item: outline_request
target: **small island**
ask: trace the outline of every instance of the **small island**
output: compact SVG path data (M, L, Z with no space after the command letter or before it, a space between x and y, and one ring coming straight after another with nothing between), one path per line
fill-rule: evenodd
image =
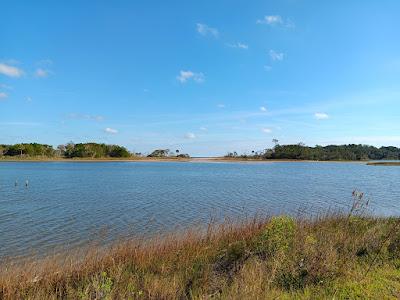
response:
M157 149L147 154L136 152L129 152L126 147L118 145L91 142L85 143L78 143L68 142L70 143L60 145L55 148L52 145L36 143L22 143L11 145L0 144L0 161L50 161L132 161L141 160L184 160L190 158L189 154L181 153L179 149L172 151L169 149Z

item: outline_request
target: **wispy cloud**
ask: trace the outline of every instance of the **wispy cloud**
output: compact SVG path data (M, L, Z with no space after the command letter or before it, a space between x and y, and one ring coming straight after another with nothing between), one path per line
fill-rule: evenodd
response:
M246 50L250 47L248 45L240 42L236 42L238 43L231 44L227 44L228 47L242 49Z
M268 133L266 134L272 133L272 129L268 128L262 128L262 130L260 130L264 133Z
M0 63L0 74L2 74L9 77L13 77L16 78L21 77L24 73L25 72L21 69L11 65L4 63Z
M1 101L7 98L9 96L4 92L0 92L0 101Z
M267 111L267 108L263 106L261 106L260 109L260 111L265 112Z
M341 137L327 143L325 144L334 144L349 143L353 143L370 144L378 146L387 145L400 144L400 136L386 136L381 135L377 136L355 136Z
M271 71L272 70L272 66L266 65L265 64L264 69L267 71Z
M190 133L186 133L184 136L185 139L195 139L196 137L197 136L193 133L189 132Z
M39 66L48 66L53 65L53 61L50 59L43 59L39 61L36 64Z
M294 28L295 26L295 24L289 19L284 19L279 15L266 15L261 19L257 20L256 24L265 24L271 26L283 26L287 28Z
M52 72L49 70L44 69L40 68L36 69L35 73L35 77L42 78L48 77Z
M213 36L214 38L218 38L219 34L219 31L215 28L209 27L208 25L200 23L198 23L196 24L197 32L200 34L204 36Z
M221 109L226 107L226 105L222 103L221 103L217 105L218 108L222 108Z
M79 114L81 113L71 113L67 115L67 118L77 120L88 120L95 121L99 122L104 120L104 117L100 115L81 114ZM31 99L29 96L27 99Z
M257 20L257 24L263 24L272 25L283 24L283 20L281 16L279 15L267 15L262 18L264 19L261 19Z
M203 126L199 128L201 131L207 131L208 129L209 128Z
M275 51L276 50L271 49L269 52L269 54L270 58L274 61L282 61L284 58L284 53Z
M314 117L318 120L324 120L329 119L329 115L326 113L318 112L314 114Z
M181 70L179 75L177 76L177 80L181 82L182 83L186 83L187 81L192 80L198 83L200 83L204 82L205 78L204 74L200 72L201 73L196 73L188 70L188 71Z
M104 129L104 132L110 134L117 134L118 132L118 130L108 127Z
M12 90L12 87L8 85L4 84L0 84L0 88L3 89Z
M13 122L0 122L0 125L9 126L42 126L43 124L44 123L34 122L27 122L23 121L21 122L15 121Z
M2 60L3 63L10 65L20 65L21 63L21 62L15 59L9 59L5 60Z

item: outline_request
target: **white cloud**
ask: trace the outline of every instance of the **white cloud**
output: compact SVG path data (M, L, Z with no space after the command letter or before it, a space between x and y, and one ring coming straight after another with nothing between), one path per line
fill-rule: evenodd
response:
M279 15L266 15L268 16L264 16L264 18L260 20L261 19L257 20L258 25L259 24L276 25L283 24L283 20L281 16Z
M274 61L282 61L284 58L284 53L279 52L275 52L277 51L271 49L269 52L269 54L270 58Z
M225 104L221 104L223 103L219 104L216 106L219 108L225 108L226 107Z
M197 73L187 70L189 71L185 71L181 70L180 73L181 74L177 76L177 80L181 82L182 83L184 83L191 79L198 83L200 83L204 82L204 74L200 72L201 73Z
M266 107L262 106L260 107L260 111L265 112L267 111Z
M105 132L109 134L117 134L118 132L118 130L111 128L108 127L104 129Z
M284 20L280 15L268 15L261 19L257 20L256 24L265 24L271 26L283 26L287 28L294 28L295 26L294 22L289 19Z
M233 48L237 48L246 50L250 47L248 45L240 42L233 44L226 44L230 47Z
M262 132L267 133L272 133L272 130L269 128L264 128L263 127Z
M215 28L209 27L208 25L200 23L197 23L197 32L202 35L205 36L211 35L212 36L216 38L219 36L219 33L217 29Z
M205 126L198 128L202 131L207 131L208 130L207 127L203 127Z
M329 119L329 115L325 113L318 112L314 114L314 117L318 120L322 120Z
M197 136L193 133L189 132L190 133L186 133L184 136L185 139L195 139L196 137Z
M51 72L51 71L40 68L38 68L35 72L35 76L40 78L44 78L48 76Z
M24 74L23 70L20 69L14 66L8 65L4 63L0 63L0 74L6 75L7 76L16 78L20 77Z
M5 92L0 92L0 101L6 99L8 96Z

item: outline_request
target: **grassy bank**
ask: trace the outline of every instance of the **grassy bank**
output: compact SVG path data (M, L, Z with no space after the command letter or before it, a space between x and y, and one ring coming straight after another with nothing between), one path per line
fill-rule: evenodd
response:
M238 224L227 223L217 226L210 226L206 232L194 231L146 243L132 241L118 244L104 252L93 249L80 256L58 257L16 265L3 265L0 274L0 298L5 299L170 299L319 299L327 298L344 299L369 298L398 299L400 295L400 219L335 215L311 220L294 219L284 216L263 220L254 220Z

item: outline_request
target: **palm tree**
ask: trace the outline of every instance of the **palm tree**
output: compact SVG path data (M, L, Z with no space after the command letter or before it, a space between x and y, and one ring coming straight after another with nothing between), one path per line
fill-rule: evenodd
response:
M178 156L180 151L178 149L174 152L176 152L176 156Z

